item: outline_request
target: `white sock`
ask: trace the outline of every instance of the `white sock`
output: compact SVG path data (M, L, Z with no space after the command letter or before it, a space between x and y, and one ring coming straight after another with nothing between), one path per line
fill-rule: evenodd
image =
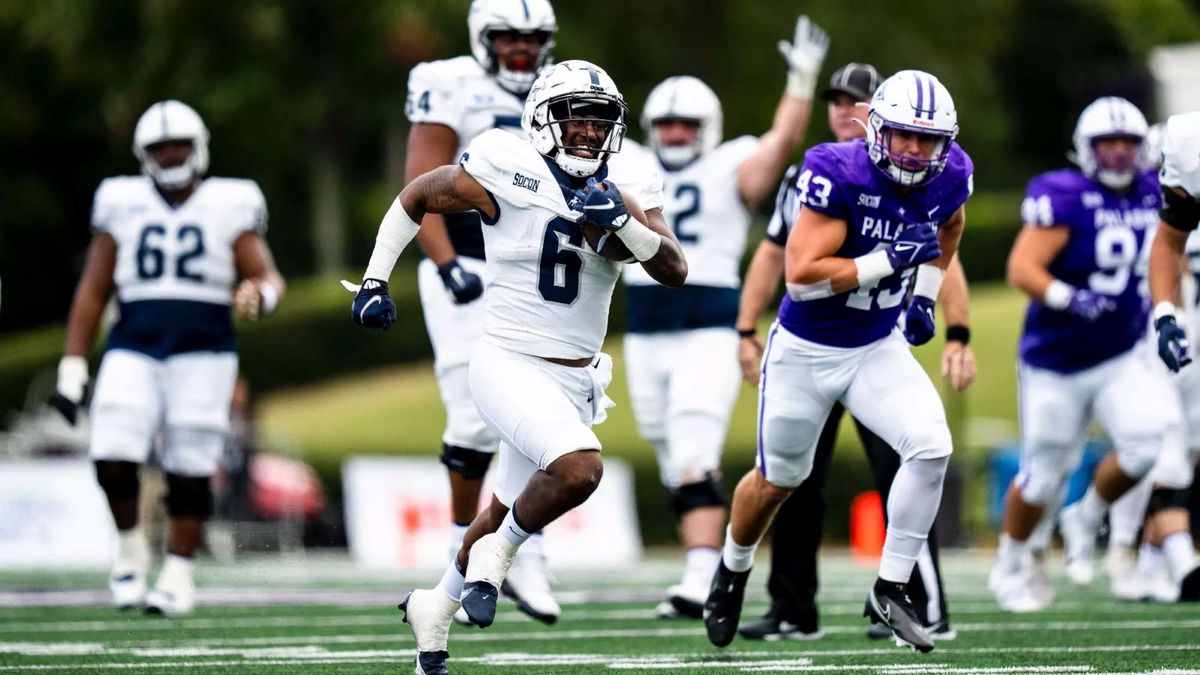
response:
M1079 511L1090 528L1097 530L1110 506L1110 503L1101 498L1096 491L1094 484L1087 491L1079 504Z
M1109 550L1115 550L1121 548L1134 548L1137 539L1137 535L1145 516L1146 509L1150 496L1152 485L1151 481L1143 480L1111 504L1109 512L1110 531L1109 542Z
M879 569L879 578L893 583L908 584L920 552L927 540L927 536L898 530L892 523L887 528L884 547Z
M880 567L879 578L895 583L908 583L917 559L931 529L940 505L944 478L949 460L949 455L938 458L915 458L902 461L893 481L887 502L888 524Z
M722 558L722 552L716 548L699 546L688 549L686 553L684 570L681 585L685 587L708 587Z
M460 525L456 523L452 523L451 530L451 545L452 549L455 553L461 549L469 524L465 525Z
M499 533L514 547L519 547L529 539L534 534L526 530L519 524L516 518L514 504L514 508L510 509L499 529Z
M1150 579L1158 576L1163 568L1165 561L1163 554L1162 549L1147 543L1143 543L1139 549L1137 570L1138 576L1144 579Z
M444 594L456 602L460 601L465 580L463 573L458 569L457 562L452 560L448 566L437 586Z
M735 572L746 572L752 568L758 542L745 546L737 544L733 539L731 531L731 526L727 526L725 542L722 552L722 559L726 568Z
M1195 564L1196 552L1190 532L1180 531L1167 536L1162 543L1162 549L1172 580L1181 581L1183 577Z
M1029 545L1028 541L1017 541L1006 533L1001 533L998 552L998 564L1004 572L1014 573L1022 567Z
M118 530L118 542L117 559L114 566L121 568L121 572L131 572L144 573L149 563L150 555L148 542L143 529L139 525L127 530Z
M163 588L180 584L189 586L193 585L194 563L193 558L168 553L165 557L163 566L155 587Z

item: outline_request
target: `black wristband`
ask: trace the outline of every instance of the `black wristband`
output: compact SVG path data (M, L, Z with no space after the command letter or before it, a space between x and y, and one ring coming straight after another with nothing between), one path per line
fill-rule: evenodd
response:
M965 345L970 343L970 330L968 326L964 325L953 325L947 327L945 333L945 339L947 342L954 341L960 342Z
M751 328L749 329L738 329L737 331L739 338L751 338L756 336L756 328Z

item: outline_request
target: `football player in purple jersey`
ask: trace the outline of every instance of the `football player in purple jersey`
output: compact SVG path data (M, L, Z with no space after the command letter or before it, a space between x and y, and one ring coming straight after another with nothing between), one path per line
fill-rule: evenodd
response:
M808 151L796 184L802 208L787 242L785 270L788 291L767 340L760 382L757 467L742 478L736 489L722 557L705 609L708 638L719 647L730 643L736 631L754 552L778 507L810 473L820 432L833 406L840 401L855 417L894 448L902 458L888 500L889 522L878 579L868 594L864 615L889 626L898 642L928 653L935 645L907 596L906 585L937 513L952 440L938 392L911 353L909 344L925 344L935 333L934 306L947 268L958 247L972 185L972 162L954 140L958 130L956 107L947 89L931 74L907 69L888 78L872 96L865 140L821 144ZM919 269L907 311L902 306ZM896 326L901 312L907 313L903 331Z
M1133 104L1116 96L1095 100L1080 115L1074 135L1074 159L1080 168L1048 172L1031 179L1021 213L1026 225L1016 240L1008 264L1008 281L1031 297L1019 346L1019 401L1022 442L1021 467L1008 492L998 560L988 583L1003 610L1018 612L1038 611L1048 606L1054 595L1033 561L1029 538L1048 507L1058 502L1068 473L1078 464L1090 419L1100 421L1116 447L1097 467L1093 484L1082 500L1062 510L1060 526L1067 548L1067 575L1075 584L1090 584L1096 532L1111 502L1125 493L1150 471L1163 445L1182 442L1180 412L1164 372L1149 361L1149 350L1136 349L1146 332L1148 303L1145 277L1149 234L1158 222L1159 186L1153 170L1147 168L1141 146L1148 127L1142 114Z

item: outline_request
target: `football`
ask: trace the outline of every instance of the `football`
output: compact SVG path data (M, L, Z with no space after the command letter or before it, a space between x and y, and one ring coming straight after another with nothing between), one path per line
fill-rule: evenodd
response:
M616 262L636 262L628 248L615 234L611 234L602 228L590 222L585 222L582 227L585 239L591 249L603 257Z

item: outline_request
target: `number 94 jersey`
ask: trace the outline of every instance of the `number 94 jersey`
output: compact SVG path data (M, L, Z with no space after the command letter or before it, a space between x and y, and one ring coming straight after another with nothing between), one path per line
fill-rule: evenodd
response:
M1051 275L1072 286L1107 297L1116 305L1093 322L1032 302L1029 306L1019 347L1020 359L1033 366L1063 373L1078 372L1129 350L1145 333L1149 301L1146 277L1150 244L1157 221L1161 199L1158 180L1153 169L1139 174L1125 193L1116 193L1072 168L1040 174L1030 181L1021 212L1026 228L1069 228L1068 242L1047 267Z
M200 351L233 351L234 336L229 306L237 275L233 244L244 231L266 232L266 204L258 185L251 180L211 177L201 181L189 199L174 209L164 201L148 176L125 176L104 179L94 196L92 230L109 234L117 244L114 280L121 316L109 335L108 348L129 349L162 359L177 353Z
M972 191L973 163L957 143L951 145L945 169L925 185L905 190L871 164L866 144L862 139L840 143L827 143L810 148L791 188L795 193L794 203L846 223L846 237L834 256L853 259L890 246L905 229L919 225L940 226L966 202ZM780 307L779 322L787 330L802 339L824 345L847 348L860 347L886 337L897 324L913 271L906 268L867 286L819 299L796 301L785 295Z

